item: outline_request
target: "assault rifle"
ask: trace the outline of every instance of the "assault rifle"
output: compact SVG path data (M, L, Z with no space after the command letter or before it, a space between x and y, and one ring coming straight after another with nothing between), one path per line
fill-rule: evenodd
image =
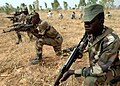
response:
M29 30L34 27L33 24L14 24L8 27L13 27L11 28L10 29L5 31L3 28L3 33L5 33L15 31L19 32L20 31L25 31L23 32L27 31L31 31Z
M18 17L15 16L11 17L4 17L10 19L11 22L12 20L12 23L18 22Z
M83 37L79 43L74 49L66 62L63 66L61 70L60 68L59 74L54 83L53 86L59 86L60 82L60 80L63 76L64 73L69 70L69 69L73 63L74 62L75 62L78 56L83 54L83 52L86 46L85 44L88 42L87 37L88 37L86 32Z

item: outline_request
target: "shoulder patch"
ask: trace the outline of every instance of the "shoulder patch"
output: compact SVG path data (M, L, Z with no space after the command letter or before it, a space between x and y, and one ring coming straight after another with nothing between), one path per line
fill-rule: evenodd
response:
M109 45L110 43L114 42L115 39L113 35L111 34L107 35L106 37L108 40L107 44Z

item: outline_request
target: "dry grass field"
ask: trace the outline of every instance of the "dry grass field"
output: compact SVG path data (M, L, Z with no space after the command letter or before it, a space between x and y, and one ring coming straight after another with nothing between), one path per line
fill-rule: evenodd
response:
M5 28L9 25L11 25L11 23L9 20L9 19L3 17L7 16L9 16L3 13L0 13L0 86L52 86L53 83L58 74L59 70L66 61L68 57L65 57L61 58L56 56L54 51L52 47L50 46L44 45L43 50L43 58L41 62L39 64L35 65L31 65L30 62L35 56L35 40L31 41L29 39L25 32L21 32L22 34L22 36L23 42L18 45L15 44L15 43L17 39L15 32L6 33L2 33L3 29L3 28L7 29L9 28ZM70 19L70 14L72 13L72 9L70 12L70 10L68 11L62 11L63 15L64 15L64 19L58 19L58 13L57 11L53 11L53 18L49 19L47 19L47 11L41 11L37 12L39 13L42 20L46 20L47 21L56 28L58 32L60 32L64 39L62 47L64 49L72 46L76 44L78 44L84 32L83 23L78 18L79 12L78 10L74 11L76 12L76 19ZM112 18L110 19L105 18L105 25L106 25L113 28L119 35L120 37L120 10L111 10ZM60 86L81 86L83 79L82 77L76 78L73 77L75 76L71 76L66 82L60 84ZM79 60L78 60L72 65L71 69L75 69L88 65L87 55L85 54L83 58Z

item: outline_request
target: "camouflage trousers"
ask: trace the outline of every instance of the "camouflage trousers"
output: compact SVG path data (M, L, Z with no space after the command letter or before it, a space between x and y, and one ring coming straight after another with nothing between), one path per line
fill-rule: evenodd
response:
M84 86L109 86L109 84L110 80L115 79L113 78L120 75L120 68L117 69L113 70L115 69L111 70L109 70L105 75L101 76L92 76L86 77L84 82L83 85ZM116 86L120 86L120 83L115 84L117 85L113 85Z
M18 38L18 42L17 40L18 44L20 42L22 42L22 40L21 33L18 31L16 31L17 36ZM33 35L29 32L27 32L27 34L30 39L30 42L33 38Z
M41 54L42 52L43 45L48 45L53 46L54 52L55 50L56 55L59 55L57 56L61 55L61 50L63 39L60 35L59 37L55 38L56 39L48 38L44 37L37 39L36 44L36 50L37 54Z

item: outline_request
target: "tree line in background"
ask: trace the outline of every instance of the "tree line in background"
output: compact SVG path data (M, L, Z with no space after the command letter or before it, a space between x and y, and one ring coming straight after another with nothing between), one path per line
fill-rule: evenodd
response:
M114 4L114 0L87 0L87 3L86 0L80 0L78 4L74 4L76 5L72 8L70 7L66 1L63 1L63 6L64 10L73 9L80 9L80 7L83 7L90 4L94 3L98 3L102 5L103 5L104 8L108 10L108 9L117 8L116 7ZM43 7L39 5L39 0L35 0L32 5L31 3L28 7L28 8L30 11L35 10L39 11L40 10L57 10L62 9L62 8L59 2L57 1L59 0L55 0L51 3L51 7L53 8L48 8L47 2L44 2L45 8L46 9L41 8ZM8 14L15 11L20 11L22 6L28 6L23 3L21 3L21 5L16 7L15 9L11 4L7 3L5 3L5 6L1 6L0 8L0 12L6 12L4 13ZM120 6L117 7L118 8L120 8Z

